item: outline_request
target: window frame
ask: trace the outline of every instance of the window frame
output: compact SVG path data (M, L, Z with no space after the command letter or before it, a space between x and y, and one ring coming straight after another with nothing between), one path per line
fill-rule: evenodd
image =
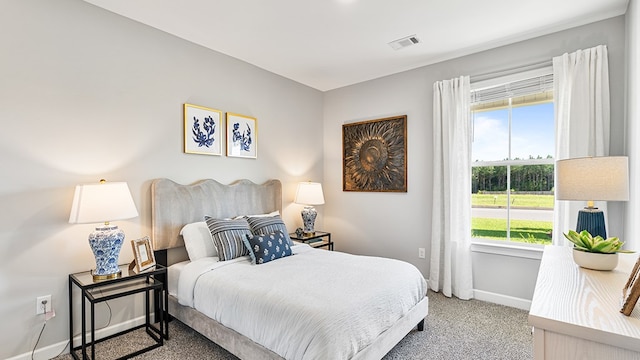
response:
M530 159L512 159L511 148L512 142L512 112L514 107L529 106L542 103L553 102L553 89L547 89L546 92L551 92L551 99L539 101L533 101L529 103L513 105L511 100L523 95L510 96L500 100L508 100L508 104L504 108L508 108L509 139L508 160L476 161L471 161L471 172L474 167L505 166L507 178L507 215L505 219L507 223L507 240L502 240L472 237L472 250L478 252L486 252L530 258L538 258L539 252L545 244L520 242L511 240L511 191L509 191L511 182L511 166L554 165L554 175L556 158ZM471 92L480 91L494 87L504 86L508 92L507 84L537 77L544 77L554 73L552 67L548 66L543 68L507 75L502 77L471 83ZM500 107L473 109L475 103L471 103L470 117L472 122L475 122L475 113L492 111L500 109ZM541 90L537 95L546 91Z

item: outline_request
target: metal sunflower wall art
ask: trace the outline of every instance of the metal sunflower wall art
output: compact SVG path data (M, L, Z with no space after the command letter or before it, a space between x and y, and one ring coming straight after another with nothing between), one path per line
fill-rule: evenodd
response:
M406 125L407 115L353 123L343 125L343 191L397 192L407 192L407 164L406 159L407 147Z

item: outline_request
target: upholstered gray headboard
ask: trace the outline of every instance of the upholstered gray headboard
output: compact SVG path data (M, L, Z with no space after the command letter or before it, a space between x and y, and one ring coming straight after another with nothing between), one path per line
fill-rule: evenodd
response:
M176 183L168 179L154 179L151 186L152 228L152 241L155 250L169 249L184 246L184 241L179 234L181 229L186 224L204 220L205 215L216 218L228 218L240 215L263 214L277 210L282 212L282 186L279 180L270 180L262 184L257 184L245 179L226 185L210 179L202 180L190 185L184 185Z

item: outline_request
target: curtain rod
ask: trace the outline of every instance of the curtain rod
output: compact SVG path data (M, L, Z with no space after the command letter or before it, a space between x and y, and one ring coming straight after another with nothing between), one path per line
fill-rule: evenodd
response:
M470 82L476 82L513 74L530 70L533 70L551 66L553 63L551 58L547 60L541 61L534 63L519 66L500 70L493 72L474 75L470 75Z

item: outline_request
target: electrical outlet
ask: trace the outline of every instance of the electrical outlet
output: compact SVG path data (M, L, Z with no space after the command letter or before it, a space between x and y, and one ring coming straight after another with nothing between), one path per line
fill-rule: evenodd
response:
M41 314L43 314L47 312L51 312L52 308L51 295L47 295L43 296L37 297L36 302L36 315ZM44 306L43 302L45 302Z
M419 248L418 251L418 257L422 259L426 258L425 257L425 248Z

